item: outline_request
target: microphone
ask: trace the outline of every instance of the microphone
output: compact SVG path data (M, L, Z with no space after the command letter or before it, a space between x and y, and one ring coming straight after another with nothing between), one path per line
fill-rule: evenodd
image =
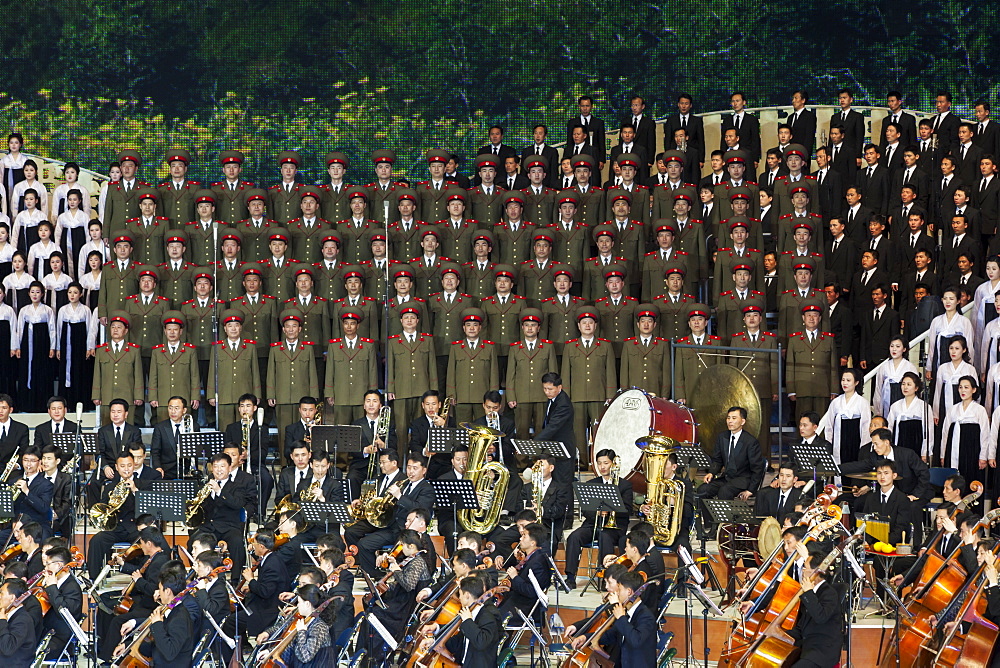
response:
M83 407L83 402L77 402L76 407L76 412L77 422L79 425L82 421Z
M258 426L259 427L263 426L264 409L263 407L257 407L256 418Z

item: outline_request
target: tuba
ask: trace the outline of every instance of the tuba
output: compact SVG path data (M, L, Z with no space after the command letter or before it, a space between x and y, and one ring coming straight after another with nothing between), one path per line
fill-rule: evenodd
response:
M118 512L130 494L129 480L123 479L112 489L107 503L96 503L89 509L89 515L97 530L113 530L118 524Z
M469 458L464 478L473 482L480 508L477 510L459 510L458 521L465 530L472 531L485 535L491 532L498 524L508 486L510 473L507 468L496 462L486 462L486 454L489 447L502 435L496 430L463 422L459 426L467 431L469 439Z
M683 483L676 479L664 479L664 469L669 456L677 447L677 440L657 434L637 440L636 445L645 451L645 474L647 481L647 493L645 503L650 506L648 521L654 526L654 540L658 545L671 545L678 536L682 519L685 488Z

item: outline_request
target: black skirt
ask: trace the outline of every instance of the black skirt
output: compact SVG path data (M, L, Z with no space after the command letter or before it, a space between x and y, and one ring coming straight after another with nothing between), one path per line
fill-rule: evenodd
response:
M8 394L12 396L16 394L17 379L18 373L18 359L10 356L10 350L12 342L12 323L7 320L0 320L0 393Z
M896 446L910 449L920 456L924 432L924 425L923 420L917 419L901 420L897 425L896 430Z
M22 181L26 180L23 167L18 168L10 168L5 170L4 175L4 182L7 193L12 193L15 186ZM10 209L9 214L12 221L16 216L14 202L9 200L8 202Z
M944 454L944 463L949 466L952 458L952 439L955 427L959 426L958 457L958 473L963 476L968 483L974 480L985 483L985 470L979 469L979 459L981 444L980 426L975 423L963 423L956 425L951 425L948 432Z
M34 225L30 226L21 227L21 233L18 239L18 249L27 256L28 249L33 245L39 241L38 229L38 225Z
M52 395L55 369L48 355L54 343L50 339L47 323L42 322L31 325L26 324L21 340L21 349L19 383L20 381L19 398L26 412L45 412L48 398Z
M0 262L0 284L2 284L2 281L13 272L12 261L7 261L5 262Z
M840 420L840 456L841 462L848 462L857 461L861 442L860 425L861 419L860 418L848 418Z
M74 405L79 402L83 402L86 406L91 398L91 393L94 369L94 359L86 357L88 333L88 324L84 322L71 323L63 322L60 338L62 342L61 354L62 358L59 363L58 379L60 394L67 399L68 405Z
M18 288L14 290L13 300L8 299L8 302L14 309L17 314L22 308L30 303L29 292L30 288Z
M84 302L91 310L95 310L97 308L99 299L99 289L92 289L86 291Z
M87 238L87 226L65 229L60 244L61 250L68 263L64 267L64 271L72 276L78 275L77 266L79 250L86 244Z

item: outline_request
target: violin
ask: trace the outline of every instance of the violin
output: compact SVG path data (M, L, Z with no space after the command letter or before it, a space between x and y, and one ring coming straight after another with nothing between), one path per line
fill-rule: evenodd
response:
M244 590L248 585L249 581L247 577L242 576L235 590L239 599L243 600L246 592ZM287 533L275 534L275 541L274 548L271 552L275 551L284 545L291 539ZM255 573L260 564L261 558L252 558L253 564L247 566L251 572ZM256 543L255 537L251 537L247 544L247 551L251 556L253 553L253 547Z
M20 544L14 544L3 551L0 555L0 567L5 567L9 564L17 560L23 553L23 549Z
M397 544L388 552L381 554L377 560L376 566L381 569L387 568L390 558L398 561L402 554L402 544L398 541Z
M476 554L476 559L480 562L477 568L480 569L490 569L494 564L494 560L488 556L495 551L495 544L491 542L488 542L484 544L484 549Z
M624 554L622 554L615 559L609 566L618 564L623 565L631 571L635 565L631 559ZM607 566L600 568L595 574L599 578L604 578L606 572Z
M38 601L42 611L43 616L48 613L52 606L45 589L44 583L45 577L49 573L42 571L32 580L33 584L29 584L29 589ZM63 566L52 576L57 580L65 573L74 568L79 568L85 563L82 552L73 545L71 550L72 560Z

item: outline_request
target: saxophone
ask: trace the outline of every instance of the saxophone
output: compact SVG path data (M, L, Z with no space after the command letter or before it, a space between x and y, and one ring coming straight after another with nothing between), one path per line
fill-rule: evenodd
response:
M381 501L378 508L385 509L390 500L395 501L392 497L387 494L380 498L376 498L377 490L376 467L378 460L377 454L371 454L369 458L367 476L362 485L357 510L351 512L353 518L352 525L361 519L366 519L374 526L384 528L388 523L388 518L384 518L384 523L378 524L372 520L372 516L381 523L383 519L379 513L369 513L369 506L377 501ZM391 418L391 411L389 407L383 406L380 410L376 420L375 429L371 446L375 446L375 441L380 440L385 441L389 431Z
M249 452L249 447L250 435L252 423L252 417L247 416L242 418L241 419L241 445L244 452Z
M469 439L469 458L464 478L473 482L480 508L476 510L460 510L457 518L463 529L485 535L491 532L498 524L509 481L509 470L504 466L496 462L486 463L486 453L491 444L501 436L500 432L491 428L478 426L463 422L460 426L467 431Z
M618 486L620 474L620 460L618 456L615 456L611 470L612 480L612 485ZM612 512L610 515L610 519L604 524L604 528L609 529L617 529L616 517L616 513Z
M209 480L199 491L194 499L185 500L185 522L187 526L193 529L199 526L205 522L205 514L202 505L212 492L211 485L213 480Z
M684 484L676 479L665 479L663 472L669 456L677 446L677 440L661 435L653 435L638 440L637 444L645 453L645 474L647 481L647 493L645 503L650 506L648 521L654 526L654 541L660 545L671 545L676 539L680 530L685 490Z
M113 530L118 524L118 512L130 494L129 480L123 478L112 490L109 496L108 503L96 503L89 509L89 515L97 530Z

